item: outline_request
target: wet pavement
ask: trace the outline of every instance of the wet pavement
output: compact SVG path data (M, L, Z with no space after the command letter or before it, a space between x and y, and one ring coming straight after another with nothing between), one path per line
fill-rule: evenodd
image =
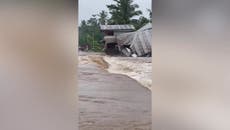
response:
M112 74L103 69L103 66L89 62L85 59L79 66L79 90L78 88L80 111L80 130L151 130L151 94L150 90L142 86L136 81L132 79L127 76L118 74Z

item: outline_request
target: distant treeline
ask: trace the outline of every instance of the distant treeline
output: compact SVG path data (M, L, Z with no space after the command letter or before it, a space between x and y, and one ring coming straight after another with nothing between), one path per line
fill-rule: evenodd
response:
M109 11L109 13L111 17L108 16L108 12L107 12L103 10L97 14L92 15L91 19L81 21L81 23L79 29L79 42L80 46L88 46L90 50L95 51L102 51L102 45L100 41L102 40L103 36L100 31L100 25L104 25L106 24L110 25L119 24L130 24L134 25L136 29L138 29L150 22L151 22L152 18L152 12L149 8L145 10L149 12L149 18L142 16L142 11L138 10L139 6L139 5L134 3L133 0L113 0L116 4L106 5ZM134 19L135 15L140 17L138 19Z

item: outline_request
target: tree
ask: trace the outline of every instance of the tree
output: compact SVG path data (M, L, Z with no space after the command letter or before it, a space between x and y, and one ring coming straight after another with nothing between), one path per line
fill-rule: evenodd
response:
M108 13L106 11L102 10L99 14L96 15L100 18L98 18L99 24L103 25L107 24L107 19L108 21L107 16L108 18Z
M147 10L149 13L149 21L152 22L152 10L151 9L147 9Z
M90 18L87 22L87 24L91 25L92 26L98 26L99 24L97 18L93 17L94 18Z
M102 40L102 35L99 28L99 23L95 15L92 15L94 16L90 18L90 19L86 21L86 20L81 21L81 23L79 29L79 45L82 46L89 45L91 50L94 51L102 51L102 47L103 47L100 43L101 38Z
M110 24L130 24L132 20L132 19L134 16L138 16L142 14L143 13L139 10L135 10L140 7L138 6L140 5L134 4L133 5L133 0L113 0L117 3L115 4L107 5L108 8L110 12L109 12L111 15Z
M147 17L142 16L138 19L136 19L132 20L132 24L134 25L137 30L139 29L148 23L149 23L149 19L145 18Z
M84 27L88 25L87 24L85 20L83 20L82 19L81 24L80 26Z

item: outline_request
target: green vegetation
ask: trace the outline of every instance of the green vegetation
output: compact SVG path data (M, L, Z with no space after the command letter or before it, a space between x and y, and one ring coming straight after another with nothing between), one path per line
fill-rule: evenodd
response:
M134 16L138 16L142 14L143 13L139 10L135 10L140 7L138 6L140 5L134 4L133 5L133 0L113 0L117 3L115 4L107 5L108 8L110 12L111 16L110 20L111 22L111 24L131 24L132 19Z
M108 13L106 11L102 10L97 16L100 18L98 18L99 24L103 25L107 24L108 20Z
M100 42L100 39L101 41L103 37L100 31L100 30L98 21L99 20L94 17L92 18L91 18L87 21L83 20L81 23L80 27L79 28L79 45L82 46L86 45L88 46L90 50L95 51L102 51L102 46Z
M137 30L146 24L150 22L151 22L152 13L150 9L146 9L149 13L150 17L148 18L139 15L142 15L142 13L140 10L136 10L140 7L138 6L140 5L134 4L133 0L112 0L116 3L115 4L107 5L108 10L109 8L109 13L112 17L108 18L108 14L107 12L103 10L97 14L93 15L92 16L89 20L82 20L79 29L79 45L82 46L88 46L91 51L102 51L103 47L102 43L100 42L103 38L103 36L101 32L100 31L100 25L109 24L109 25L120 24L130 24L134 25ZM134 18L135 16L139 16L139 18L135 19Z

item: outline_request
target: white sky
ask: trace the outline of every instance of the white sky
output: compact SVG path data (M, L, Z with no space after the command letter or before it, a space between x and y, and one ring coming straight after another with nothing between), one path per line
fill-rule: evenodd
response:
M104 10L108 12L108 10L106 6L107 5L115 3L112 1L114 0L79 0L79 25L81 20L86 20L90 18L93 14L97 14L102 10ZM148 15L147 9L151 9L151 4L152 6L151 1L153 0L134 0L134 3L138 4L140 6L139 8L142 12L145 17L149 18L149 13Z

